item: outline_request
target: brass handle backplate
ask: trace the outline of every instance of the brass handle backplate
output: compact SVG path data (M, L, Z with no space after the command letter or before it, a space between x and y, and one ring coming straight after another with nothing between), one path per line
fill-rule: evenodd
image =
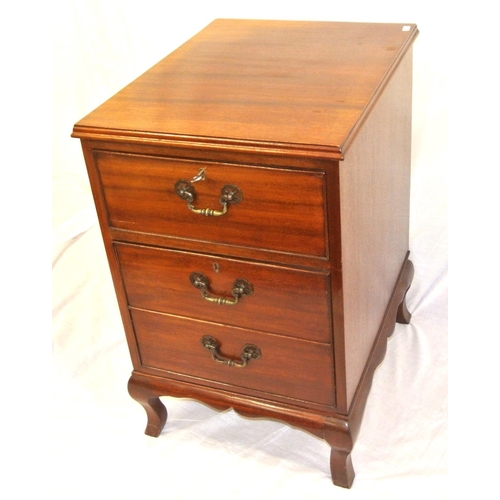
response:
M247 344L243 346L240 359L236 359L223 356L219 353L220 344L214 337L208 336L203 336L201 340L202 346L212 353L212 359L219 363L223 364L229 367L233 367L242 368L246 366L251 359L259 359L261 356L261 350L256 346L252 344Z
M197 208L193 206L196 196L196 191L193 185L196 182L205 180L205 170L202 168L190 181L182 180L178 180L175 184L174 188L179 197L187 202L187 205L190 210L195 213L206 216L219 216L223 215L227 212L229 204L237 204L241 202L243 197L241 190L233 185L225 185L221 190L221 195L219 200L222 206L221 210L206 208Z
M198 272L193 272L190 276L191 285L201 290L201 294L204 299L210 302L220 305L234 305L238 303L242 296L246 295L248 296L253 293L253 286L248 280L241 278L235 280L231 293L232 298L221 296L217 296L210 293L208 289L210 284L210 281L205 274Z

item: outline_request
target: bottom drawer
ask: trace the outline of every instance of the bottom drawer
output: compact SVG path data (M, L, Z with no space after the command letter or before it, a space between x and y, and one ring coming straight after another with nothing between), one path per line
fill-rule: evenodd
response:
M202 379L199 383L210 385L210 381L264 392L281 396L330 406L334 405L333 357L331 345L289 338L164 314L132 309L131 311L142 364L145 367L186 375ZM234 360L238 364L243 364L241 356L245 345L255 345L260 352L258 359L250 359L245 367L231 366L215 361L212 356L213 351L209 350L202 345L202 337L212 337L218 345L218 357Z

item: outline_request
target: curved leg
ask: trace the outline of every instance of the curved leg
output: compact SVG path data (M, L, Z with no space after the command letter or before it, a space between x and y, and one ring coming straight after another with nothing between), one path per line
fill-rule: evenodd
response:
M135 378L133 374L128 383L128 390L131 397L143 406L147 414L147 426L145 430L145 434L154 437L158 437L160 434L167 420L167 411L157 394L152 391L142 380Z
M331 447L330 465L332 478L335 485L350 489L355 476L351 458L351 452L360 427L368 395L373 379L374 371L384 358L387 347L387 339L394 329L394 315L396 311L396 322L409 323L411 316L406 306L406 294L411 285L414 274L414 266L410 260L406 260L402 268L392 297L388 307L386 317L381 326L351 407L348 416L326 417L323 432L323 437Z
M409 324L411 320L411 314L408 310L406 304L406 294L404 299L402 303L398 306L396 321L401 324Z
M354 480L355 474L351 458L351 452L354 444L354 440L351 431L349 422L334 419L327 422L324 431L324 439L331 445L330 465L332 480L335 485L346 488L350 488Z
M331 451L330 464L332 479L335 485L346 488L350 488L353 482L355 476L350 453L344 450L336 449L332 447Z
M402 302L398 306L396 318L396 322L404 324L409 324L411 320L411 313L408 311L406 303L406 296L409 289L410 288L414 273L414 267L412 262L408 260L405 267L405 271L407 274L407 280L408 286L404 294Z

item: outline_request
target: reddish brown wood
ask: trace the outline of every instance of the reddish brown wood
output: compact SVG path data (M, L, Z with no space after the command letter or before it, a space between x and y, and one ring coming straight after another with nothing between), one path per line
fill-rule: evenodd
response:
M334 388L330 346L322 344L275 336L250 330L228 327L217 324L186 319L139 310L132 310L132 317L138 341L142 365L161 371L178 373L197 378L199 383L212 386L214 382L232 385L234 391L243 392L245 388L249 388L271 395L275 394L299 400L334 406ZM220 341L223 355L238 359L245 344L254 344L263 352L260 359L250 361L246 367L240 368L222 366L213 360L209 351L201 346L201 338L208 334Z
M224 387L208 387L187 381L147 374L134 370L129 381L129 387L133 386L137 393L130 394L140 402L146 398L163 395L195 399L219 410L233 409L241 415L248 417L264 417L279 420L298 428L303 429L320 438L324 437L325 416L323 412L301 408L289 402L276 402L275 397L271 400L262 397L262 395L255 396L251 394L238 394ZM159 416L155 416L147 413L149 426L149 418L156 422Z
M414 274L414 268L413 263L409 260L405 259L382 320L362 374L351 404L349 412L349 424L353 441L355 441L359 431L366 402L372 382L374 373L377 366L383 361L387 348L387 340L391 335L395 327L397 311L405 296L408 289L411 285Z
M95 152L95 158L104 190L110 226L115 228L161 235L165 234L179 238L241 246L298 254L326 257L326 243L323 176L322 172L303 172L295 170L260 168L247 165L241 166L207 162L172 160L162 157ZM243 194L243 201L236 205L230 205L226 214L219 217L206 217L189 210L186 202L176 194L174 186L178 180L191 180L201 168L205 169L207 179L195 183L196 197L194 204L197 208L220 209L221 188L228 184L237 186ZM267 230L262 232L261 221L264 217L267 222Z
M340 198L343 290L346 373L346 408L348 408L358 384L376 336L400 269L409 247L409 219L411 139L411 48L404 57L370 115L351 146L344 161L340 163ZM383 154L373 154L374 144L378 145L376 151L383 150ZM365 276L376 276L377 279L367 280Z
M148 420L146 433L157 437L166 421L166 410L159 398L164 395L195 398L219 409L232 408L246 416L275 418L324 438L331 446L331 471L334 484L349 488L355 476L350 455L358 433L375 368L382 360L395 322L410 322L405 298L413 276L413 266L407 259L411 121L411 45L418 32L415 25L218 20L74 126L73 137L80 137L134 368L129 384L129 394L145 408ZM244 199L218 218L192 213L173 188L178 179L191 180L203 166L207 179L196 183L196 208L219 209L221 188L226 184L237 185ZM188 279L193 271L205 274L211 295L229 299L236 279L245 278L254 290L233 306L208 302ZM238 361L245 343L259 347L261 356L240 368L217 363L200 342L206 334L216 339L221 357Z
M330 317L330 300L327 293L329 278L328 274L260 263L251 263L202 254L124 244L119 243L116 247L130 306L223 324L332 344L331 324L324 319ZM230 298L235 280L243 277L253 285L254 292L249 297L244 297L234 306L220 306L204 300L200 291L192 285L189 278L192 272L202 272L211 282L210 288L215 295Z
M416 27L409 24L409 31L403 31L402 25L358 23L335 23L234 20L219 19L121 91L119 96L108 101L76 125L75 133L79 136L123 139L136 138L153 141L173 139L180 141L190 136L219 147L238 146L305 150L311 154L324 151L342 158L342 150L360 125L391 75L391 70L416 36Z
M128 384L128 389L130 396L142 405L146 412L147 416L147 425L144 433L153 437L158 437L160 434L167 420L167 411L165 407L158 397L160 394L150 389L147 383L144 383L144 379L139 379L131 377Z
M331 446L331 467L332 479L336 485L349 488L355 476L350 455L359 432L366 403L375 370L384 358L387 347L387 339L393 332L397 312L413 279L414 271L412 262L407 259L402 268L382 322L348 415L344 416L321 409L315 409L309 405L302 409L293 401L276 400L276 397L242 391L238 392L226 385L214 386L207 381L204 385L189 379L177 380L161 375L145 374L135 370L129 382L129 392L146 410L148 418L146 433L154 436L161 432L158 422L164 421L164 408L158 397L164 395L194 398L218 409L232 408L242 415L249 417L263 417L277 419L304 430L326 440Z
M351 452L353 448L354 442L351 432L348 420L326 419L324 430L324 439L331 445L330 463L330 467L332 479L335 484L346 488L350 488L353 482L355 474L352 463Z

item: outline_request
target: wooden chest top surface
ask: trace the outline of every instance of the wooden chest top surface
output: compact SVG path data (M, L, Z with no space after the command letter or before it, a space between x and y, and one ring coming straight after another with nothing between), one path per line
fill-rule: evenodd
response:
M215 21L75 125L74 137L134 137L153 141L175 139L257 147L261 145L301 145L312 150L323 150L340 156L363 121L398 63L418 33L416 25L359 23L235 20L220 19Z

